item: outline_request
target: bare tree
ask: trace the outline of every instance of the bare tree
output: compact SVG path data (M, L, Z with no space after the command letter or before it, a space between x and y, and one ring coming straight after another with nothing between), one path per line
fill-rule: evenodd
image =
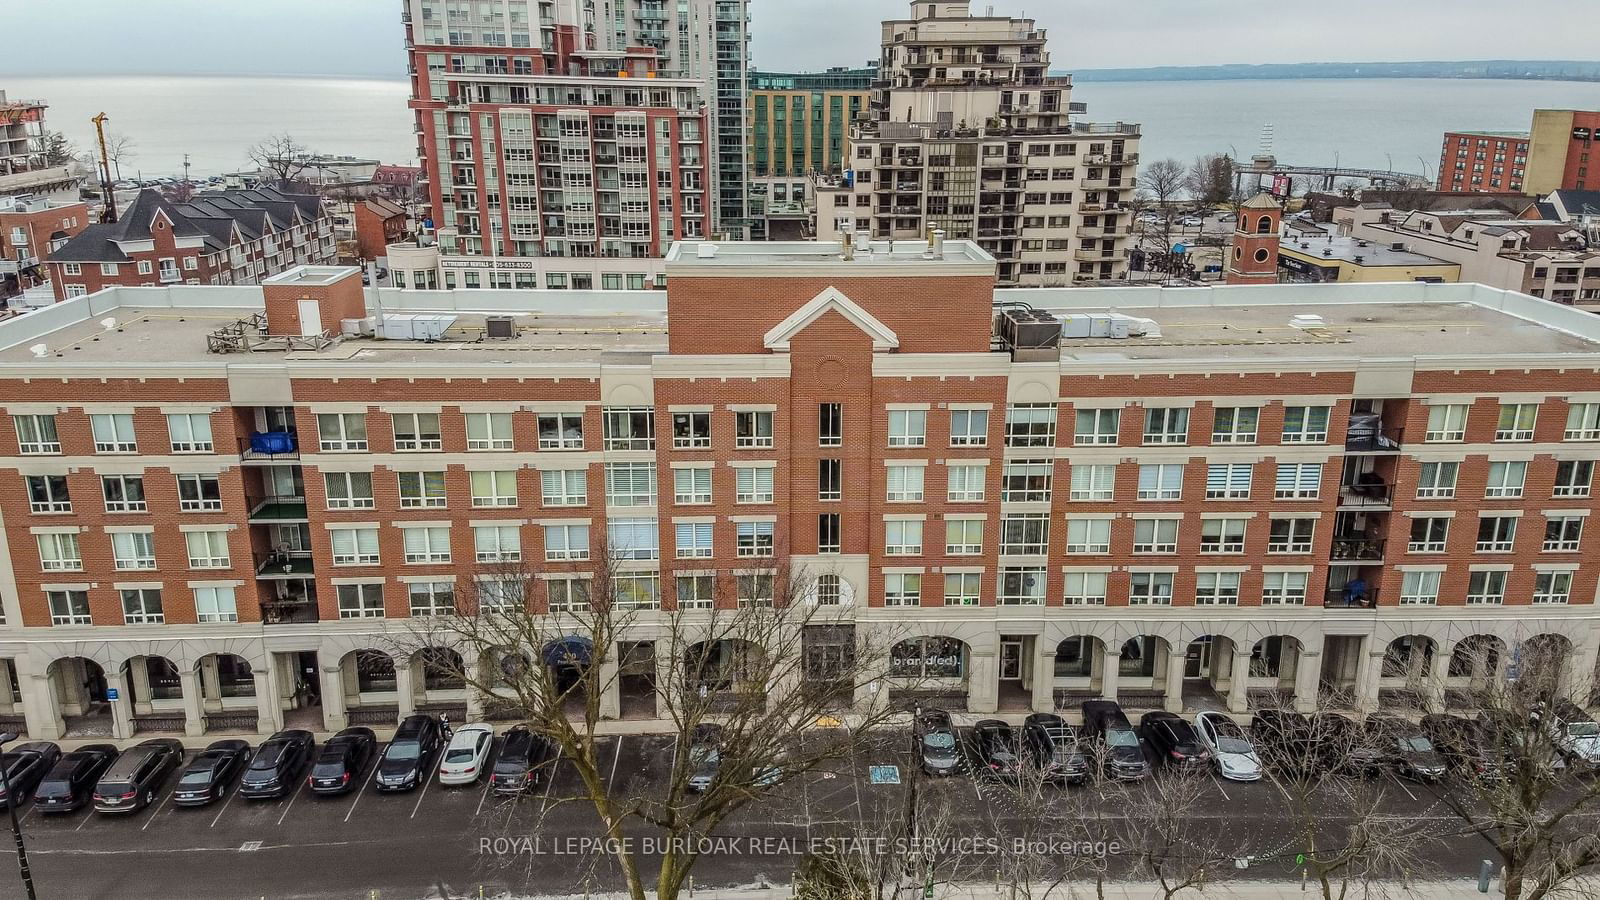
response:
M1148 258L1155 261L1154 268L1165 272L1168 267L1160 263L1170 256L1176 222L1180 212L1176 205L1186 188L1187 172L1182 163L1173 158L1165 158L1151 163L1143 168L1138 177L1139 191L1158 220L1141 229ZM1151 238L1155 238L1159 246L1149 246Z
M60 131L43 130L29 137L29 153L47 167L65 166L74 161L78 150L67 137Z
M137 156L136 143L131 137L120 133L106 135L106 154L113 167L115 180L122 180L120 169L120 163L125 160L131 160Z
M1234 167L1231 158L1224 154L1214 153L1197 157L1187 172L1185 186L1190 196L1200 203L1209 207L1224 203L1233 191Z
M1141 826L1130 849L1137 861L1139 870L1156 881L1164 900L1169 900L1186 891L1201 888L1237 855L1225 845L1222 831L1200 814L1208 803L1213 802L1210 772L1201 769L1161 767L1155 770L1141 790L1131 793L1128 809L1129 818L1139 822Z
M248 150L249 157L264 174L272 178L280 190L290 191L310 167L310 158L306 147L288 133L284 132L264 139Z

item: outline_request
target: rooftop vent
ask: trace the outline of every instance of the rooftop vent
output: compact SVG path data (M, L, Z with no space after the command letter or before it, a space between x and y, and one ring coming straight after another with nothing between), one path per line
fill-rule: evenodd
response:
M108 317L100 320L100 325L107 330L113 329L117 327L118 321L115 317Z
M701 259L712 259L716 257L717 253L717 249L715 245L710 243L700 243L697 249L697 257Z
M514 317L507 315L493 315L485 317L485 336L490 339L503 340L516 338L517 332Z
M1321 315L1315 314L1297 314L1292 316L1289 323L1291 327L1302 329L1309 329L1325 327L1325 320Z
M30 353L36 358L45 358L49 356L49 349L47 344L43 343L37 343L29 347Z
M1406 245L1402 242L1393 242L1390 246L1390 250L1396 252L1402 252L1406 250Z

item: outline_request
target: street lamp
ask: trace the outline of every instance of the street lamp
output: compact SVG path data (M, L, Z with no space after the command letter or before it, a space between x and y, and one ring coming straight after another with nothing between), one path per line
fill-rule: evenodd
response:
M12 795L7 768L1 755L0 757L0 791L4 792L12 832L14 836L21 877L28 900L37 900L30 867L27 859L25 845L16 812L16 798ZM18 738L17 734L10 732L0 733L0 749Z

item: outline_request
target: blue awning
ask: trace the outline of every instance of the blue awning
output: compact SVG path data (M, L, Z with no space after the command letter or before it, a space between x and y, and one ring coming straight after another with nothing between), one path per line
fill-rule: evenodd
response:
M581 636L571 635L550 642L543 647L542 656L545 663L550 666L571 665L587 665L593 657L593 641Z

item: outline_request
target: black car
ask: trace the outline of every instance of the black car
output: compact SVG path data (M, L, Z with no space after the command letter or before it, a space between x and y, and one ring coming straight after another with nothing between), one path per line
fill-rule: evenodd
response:
M214 741L185 766L174 789L172 800L174 805L194 807L203 806L224 796L228 788L243 770L250 757L250 747L247 741L236 739Z
M1144 735L1167 765L1188 769L1203 770L1209 766L1211 757L1191 724L1176 714L1164 711L1153 711L1142 715L1140 725Z
M1149 775L1150 769L1137 733L1121 708L1114 700L1089 700L1082 703L1085 736L1096 743L1095 749L1101 756L1101 762L1104 773L1118 780L1137 780Z
M975 772L1006 778L1019 777L1021 760L1018 755L1017 737L1010 725L1000 720L991 719L980 721L973 725L969 733L969 747Z
M1303 714L1289 710L1268 709L1255 712L1250 727L1250 736L1265 765L1280 773L1290 775L1308 775L1317 772L1320 768L1310 720Z
M1368 734L1351 719L1338 713L1322 712L1310 717L1310 737L1314 746L1314 755L1320 771L1364 777L1370 777L1382 771L1384 763L1383 755Z
M1419 781L1436 781L1445 774L1446 766L1444 759L1420 727L1400 718L1385 716L1370 716L1363 726L1369 736L1368 742L1380 755L1383 761L1399 775Z
M372 729L358 726L344 729L336 734L324 744L307 778L308 785L314 793L328 795L343 794L357 786L376 745L376 737Z
M4 766L6 774L5 782L9 787L9 792L0 787L0 808L20 805L28 801L34 789L61 757L60 747L52 742L39 741L20 744L0 756L0 766Z
M240 781L238 794L246 799L261 799L281 797L294 789L300 773L310 760L314 745L313 734L302 730L286 730L275 733L260 745Z
M940 776L953 774L960 769L959 741L950 714L941 709L925 709L919 711L913 721L913 737L916 743L922 769L927 775Z
M112 744L90 744L62 755L34 789L33 807L43 813L69 812L81 808L89 802L96 783L111 764L117 759L120 751Z
M157 790L162 787L168 774L182 762L184 749L179 740L153 737L121 753L118 759L108 768L97 784L93 796L95 812L110 814L133 812L145 808L153 801Z
M434 761L443 746L443 739L439 721L434 716L414 715L403 720L379 761L374 778L374 786L381 792L410 791L425 782L432 770Z
M516 725L505 733L500 754L493 767L490 780L496 794L520 794L539 784L542 776L547 773L557 754L554 744L542 735L536 734L526 725Z
M1023 726L1023 748L1045 779L1080 784L1087 779L1089 768L1087 759L1079 746L1076 731L1060 716L1053 713L1034 713L1026 717Z
M1466 775L1489 781L1497 780L1505 774L1508 757L1499 753L1488 737L1487 729L1478 721L1461 716L1444 714L1428 714L1421 719L1421 728L1449 766Z

